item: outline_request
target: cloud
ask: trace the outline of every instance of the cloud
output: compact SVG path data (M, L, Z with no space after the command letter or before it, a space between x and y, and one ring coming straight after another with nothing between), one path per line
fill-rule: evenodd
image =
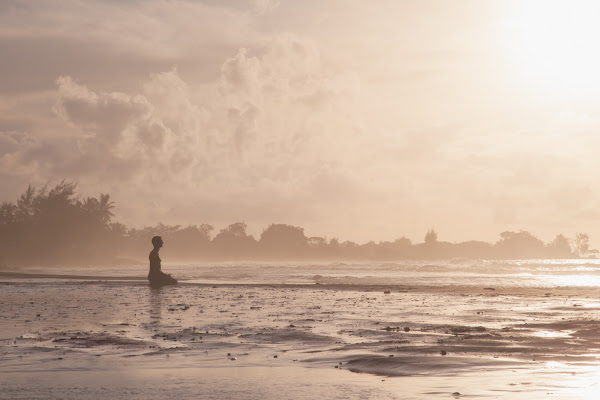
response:
M280 0L254 0L255 9L258 14L264 14L273 12L276 9L280 6Z
M87 133L93 135L97 141L107 142L109 146L116 144L121 140L123 132L131 125L137 125L141 121L149 119L151 112L151 106L143 96L131 96L124 93L115 92L98 94L90 91L87 87L76 83L71 77L65 76L57 79L59 97L54 110L65 121Z
M7 1L0 4L0 76L0 133L0 181L3 199L10 200L29 183L39 185L64 178L76 179L84 193L110 192L117 202L120 219L129 224L209 222L222 225L238 218L259 226L273 221L303 225L312 232L349 238L392 238L396 235L422 235L429 225L469 240L510 228L535 230L529 226L564 226L581 221L597 203L598 191L591 183L600 164L593 107L584 108L575 103L566 111L528 104L533 98L501 79L500 67L485 69L497 61L484 34L491 20L483 18L484 5L464 14L464 8L440 2L433 11L416 3L384 2L375 7L364 2L281 2L277 0L130 1L124 2L66 0L60 3ZM474 30L483 34L475 41L466 40Z
M34 142L33 138L32 138L27 134L23 132L11 131L0 131L0 157L6 154L11 154L15 152L20 148L25 147L30 147Z
M244 45L252 46L263 39L253 25L259 9L264 13L277 7L274 1L249 1L232 3L204 1L129 1L123 2L66 0L59 3L41 0L34 3L18 1L3 2L0 11L0 51L3 55L3 61L0 65L0 74L11 78L0 80L0 92L20 93L51 89L56 76L70 76L79 78L91 85L100 85L107 88L121 87L129 91L137 89L131 82L139 83L141 77L153 72L167 69L178 63L195 79L214 79L224 56Z
M116 2L65 0L58 4L51 1L40 1L35 3L17 2L5 6L6 10L0 14L0 35L7 37L46 37L72 39L77 38L78 42L109 45L121 53L133 52L137 54L153 56L157 54L167 57L177 56L199 43L215 45L219 41L236 41L248 33L247 28L249 20L248 11L254 9L255 4L244 4L240 7L229 7L214 3L199 1L178 1L174 2L152 1L138 1ZM172 29L172 21L178 21L176 30ZM226 26L237 26L235 30L225 29ZM269 2L264 2L267 9ZM24 20L29 22L23 25Z
M272 222L266 211L279 207L281 216L287 215L299 224L307 218L317 219L331 203L339 200L330 188L344 186L348 197L360 192L359 175L354 169L356 160L347 160L347 151L360 152L359 140L348 140L347 133L352 132L357 139L361 138L357 78L351 74L336 73L327 69L314 45L292 35L284 35L253 49L240 49L224 61L218 79L201 85L193 85L183 79L177 68L153 74L135 91L105 91L89 87L70 76L56 78L54 113L68 127L67 134L45 138L29 134L5 133L2 140L10 145L1 161L6 165L12 162L28 168L21 172L48 180L65 177L79 180L82 190L101 187L119 200L126 220L135 223L150 223L161 216L185 218L176 209L196 209L194 218L212 222L216 215L231 222L227 215L248 215L247 220L258 219L262 223ZM312 202L313 195L322 201Z
M314 43L286 33L253 48L240 48L223 61L217 79L200 84L187 81L177 68L151 74L137 90L117 91L94 89L67 75L56 79L54 113L69 129L64 137L40 138L27 134L5 134L4 141L11 144L1 162L21 165L21 173L48 180L66 177L78 179L83 190L101 187L117 199L124 222L140 225L156 221L228 223L237 218L256 224L273 223L273 219L324 230L331 224L355 230L357 225L347 219L370 219L381 230L395 230L393 221L417 225L414 214L425 215L442 230L457 222L445 211L471 205L474 219L486 217L495 224L510 224L532 207L517 199L518 195L530 198L540 192L528 185L531 179L543 180L545 171L557 160L539 158L535 168L513 150L502 158L497 156L498 149L485 148L489 141L478 140L464 132L464 126L439 124L412 130L393 130L373 117L378 115L366 103L360 79L354 74L329 68ZM440 207L435 191L444 192L446 207ZM512 189L498 199L499 191L508 186ZM379 223L383 218L392 223L387 228ZM394 215L383 216L394 208Z

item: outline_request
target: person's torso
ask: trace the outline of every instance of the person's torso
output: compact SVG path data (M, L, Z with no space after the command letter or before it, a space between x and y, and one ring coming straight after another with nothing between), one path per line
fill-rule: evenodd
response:
M157 251L152 250L149 255L150 269L149 273L151 274L157 272L161 270L161 260Z

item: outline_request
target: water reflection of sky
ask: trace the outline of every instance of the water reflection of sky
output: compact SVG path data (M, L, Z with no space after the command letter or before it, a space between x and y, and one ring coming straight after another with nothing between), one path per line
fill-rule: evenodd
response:
M551 286L569 286L592 287L596 286L600 287L600 276L596 275L551 275L544 277L548 282Z
M582 287L600 287L600 260L450 260L444 261L432 260L422 261L406 260L394 262L241 262L164 263L163 269L183 282L209 283L276 284L311 284L315 283L347 285L407 285L440 286L456 285L490 287L555 287L559 286ZM137 277L143 281L147 274L147 264L114 265L100 268L80 267L46 268L30 268L22 272L30 273L61 274L106 277Z

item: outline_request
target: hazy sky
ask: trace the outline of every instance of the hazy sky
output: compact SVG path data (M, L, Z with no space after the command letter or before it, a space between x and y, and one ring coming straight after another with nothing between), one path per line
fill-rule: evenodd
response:
M119 222L138 227L163 223L210 223L219 229L231 222L245 221L254 235L271 222L304 226L306 234L353 240L392 240L404 235L418 242L434 226L441 240L458 241L473 239L495 241L504 230L529 230L547 242L559 232L571 237L577 232L589 232L592 244L600 241L600 63L596 40L600 35L600 3L593 1L493 1L223 0L187 1L5 1L0 2L0 201L13 201L29 185L53 184L64 178L77 181L82 195L112 194Z

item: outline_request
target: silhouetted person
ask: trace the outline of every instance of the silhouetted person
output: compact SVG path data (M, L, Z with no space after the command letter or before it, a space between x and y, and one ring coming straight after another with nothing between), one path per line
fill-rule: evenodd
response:
M159 236L155 236L152 238L153 250L149 254L149 259L150 267L148 277L151 286L157 286L172 285L177 284L177 280L170 275L162 272L161 267L161 260L159 256L159 251L163 244L162 238Z

